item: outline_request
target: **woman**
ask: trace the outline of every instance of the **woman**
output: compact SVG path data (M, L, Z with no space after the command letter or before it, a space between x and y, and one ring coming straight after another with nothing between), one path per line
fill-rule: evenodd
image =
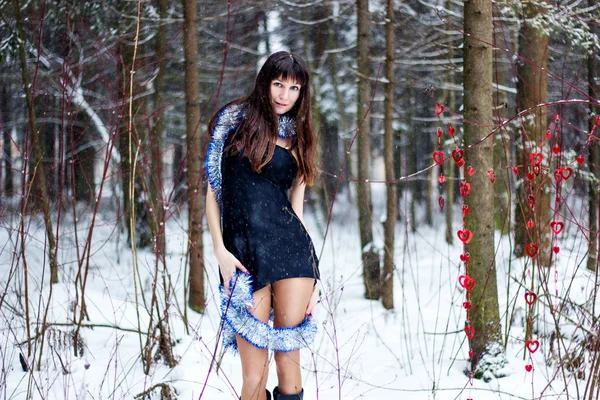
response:
M241 400L272 399L266 387L268 371L268 349L273 350L277 369L278 385L273 392L275 400L303 399L299 349L309 345L317 329L310 315L317 296L318 262L312 242L304 225L303 210L305 186L313 184L316 171L314 159L315 149L310 113L311 101L309 75L305 62L290 52L278 52L271 55L259 71L253 92L247 97L230 102L216 114L209 125L211 136L207 157L207 172L210 188L207 192L207 216L215 254L220 267L223 340L225 347L237 350L241 359L243 380Z

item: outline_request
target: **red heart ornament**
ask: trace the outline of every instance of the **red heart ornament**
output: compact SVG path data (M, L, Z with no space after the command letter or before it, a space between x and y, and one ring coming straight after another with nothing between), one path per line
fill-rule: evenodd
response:
M558 246L554 246L553 248L553 252L556 254L558 254L560 251L560 247Z
M526 346L530 353L534 353L538 350L539 346L539 341L535 340L527 340L526 342Z
M560 121L560 117L557 113L557 115L555 115L554 120L554 122L558 124Z
M551 137L551 132L549 128L545 133L546 139L550 139Z
M438 139L439 138L441 138L443 134L443 133L442 129L438 127L437 130Z
M537 244L531 244L531 243L526 245L525 250L529 257L530 256L532 258L536 256L538 252L538 248L539 249Z
M469 206L467 204L463 204L462 208L462 212L463 216L465 216L469 214L470 210Z
M596 125L600 125L600 117L599 115L596 119Z
M561 199L560 201L560 195L557 194L555 198L555 202L558 203L560 203Z
M467 252L460 255L460 260L463 262L469 262L470 258L470 253Z
M475 331L474 327L470 325L467 325L464 329L465 333L468 338L468 339L472 339L474 337Z
M525 367L525 368L527 372L531 372L533 368L534 367L530 364L527 364Z
M528 180L532 181L535 177L535 174L532 172L528 172L527 175Z
M513 173L516 177L518 174L518 167L513 167Z
M467 172L469 176L472 176L473 175L475 171L473 167L469 166L471 167L468 167Z
M444 106L438 103L436 103L435 108L435 113L436 117L439 117L444 111Z
M492 184L494 184L496 179L496 175L494 171L492 170L488 170L487 173L488 178Z
M438 165L441 164L444 160L444 153L440 151L437 151L433 153L433 158L434 162Z
M459 276L459 282L460 286L470 292L473 288L475 284L475 280L469 276L467 275L463 275Z
M470 301L467 301L463 302L463 308L467 310L471 310L472 309L472 305Z
M525 298L526 303L531 306L533 304L534 304L537 298L537 296L535 293L531 292L526 292L524 296Z
M449 136L453 137L455 133L455 128L451 126L448 128L448 132Z
M469 355L469 359L472 359L473 357L473 351L471 350L469 350L468 355ZM473 400L471 399L466 399L469 400Z
M573 172L573 169L569 167L561 167L560 170L561 175L562 179L566 181L567 180L570 178Z
M532 194L528 195L528 202L529 208L533 210L535 206L535 198Z
M557 183L560 183L562 179L561 171L559 170L555 170L554 173L554 177Z
M552 151L555 155L559 154L561 149L559 145L557 144L555 144L552 149Z
M527 223L527 227L528 229L532 229L534 226L534 221L531 219L529 219Z
M471 241L472 237L472 233L470 230L466 229L462 230L459 230L457 233L458 238L464 243L467 244Z
M464 159L461 159L456 163L459 168L463 166L465 163Z
M457 164L462 160L464 155L464 151L461 149L454 149L452 152L452 157Z
M465 197L470 193L471 187L470 183L460 183L459 188L460 188L460 192L463 197Z
M531 153L530 156L530 160L533 165L540 165L543 159L543 155L540 153Z
M444 196L440 196L438 200L438 202L439 206L442 211L444 210L445 202L444 198L442 197Z
M583 156L581 155L577 156L576 159L577 163L581 165L585 160Z
M441 185L442 184L444 183L446 179L445 176L441 175L439 175L438 177L438 181Z
M558 234L557 235L561 233L564 227L564 223L559 221L554 221L550 223L550 227L554 234Z

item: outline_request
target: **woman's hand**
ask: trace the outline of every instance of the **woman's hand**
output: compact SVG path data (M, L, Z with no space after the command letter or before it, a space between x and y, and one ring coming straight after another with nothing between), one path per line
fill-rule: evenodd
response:
M223 248L214 252L217 259L219 266L222 277L223 276L225 292L227 295L229 292L229 287L230 281L233 276L238 269L243 272L248 274L249 272L235 256L225 248Z
M307 317L311 314L318 299L319 295L318 283L314 287L312 294L307 307L306 310L305 314Z

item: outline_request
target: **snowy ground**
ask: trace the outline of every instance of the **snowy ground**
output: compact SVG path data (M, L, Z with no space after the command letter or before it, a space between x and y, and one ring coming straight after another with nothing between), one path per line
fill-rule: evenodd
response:
M540 350L524 359L524 282L529 285L528 265L521 260L512 259L508 237L497 236L497 264L502 330L507 336L508 377L485 382L476 380L470 384L466 375L468 345L463 331L465 315L462 305L465 294L456 281L462 269L458 261L462 246L445 244L443 215L436 211L434 227L421 227L413 234L404 222L398 224L396 247L395 310L386 312L379 302L364 300L356 214L346 206L346 195L342 194L336 204L327 237L323 243L324 225L308 212L306 219L317 248L322 250L323 302L315 312L321 328L314 346L302 353L306 399L488 399L577 398L577 387L583 389L585 381L576 381L576 375L560 370L549 339L556 326L541 298L535 315L534 336L540 340ZM219 369L209 369L214 353L220 320L217 308L217 271L208 233L205 237L207 269L207 312L203 316L188 310L190 334L186 333L182 317L184 301L182 287L186 249L185 216L177 214L167 224L168 267L175 289L170 320L179 365L171 370L158 361L148 375L143 374L140 358L140 340L146 338L128 330L138 330L132 257L116 224L114 213L102 211L94 236L86 295L90 324L97 327L83 329L84 347L82 356L74 356L67 337L72 327L54 325L45 345L41 371L23 372L19 363L19 351L26 355L22 263L18 273L10 278L13 251L17 238L18 217L3 219L0 235L0 286L6 294L0 313L0 399L24 399L29 391L34 399L128 399L157 383L167 382L177 389L179 399L233 399L237 398L241 383L239 358L225 353ZM557 269L559 297L567 294L573 302L589 309L588 301L594 286L594 276L584 270L585 243L575 224L567 223L561 238ZM32 336L42 320L50 288L45 264L44 233L41 218L27 220L27 262ZM73 234L73 221L63 214L59 254L62 267L60 282L52 286L52 300L47 318L50 323L67 323L72 320L71 308L76 295L73 283L77 270L77 255ZM566 340L563 352L573 351L586 323L576 309L559 322ZM153 256L146 251L137 255L140 274L137 292L150 293ZM384 229L378 223L375 227L376 242L381 244ZM276 385L275 368L272 364L268 384L269 389ZM148 317L139 304L141 327L145 331ZM88 221L79 221L79 242L85 232ZM533 372L526 372L525 365L532 362ZM37 363L37 351L27 362ZM549 288L555 290L552 270ZM507 309L512 324L507 328Z

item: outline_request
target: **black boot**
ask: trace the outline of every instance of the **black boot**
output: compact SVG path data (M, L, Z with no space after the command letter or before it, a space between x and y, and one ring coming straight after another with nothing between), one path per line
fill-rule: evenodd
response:
M267 400L271 400L271 394L267 389L266 391L266 398Z
M290 395L288 394L281 394L278 389L278 387L275 387L273 391L274 399L275 400L303 400L303 395L304 391L303 390L299 393Z

